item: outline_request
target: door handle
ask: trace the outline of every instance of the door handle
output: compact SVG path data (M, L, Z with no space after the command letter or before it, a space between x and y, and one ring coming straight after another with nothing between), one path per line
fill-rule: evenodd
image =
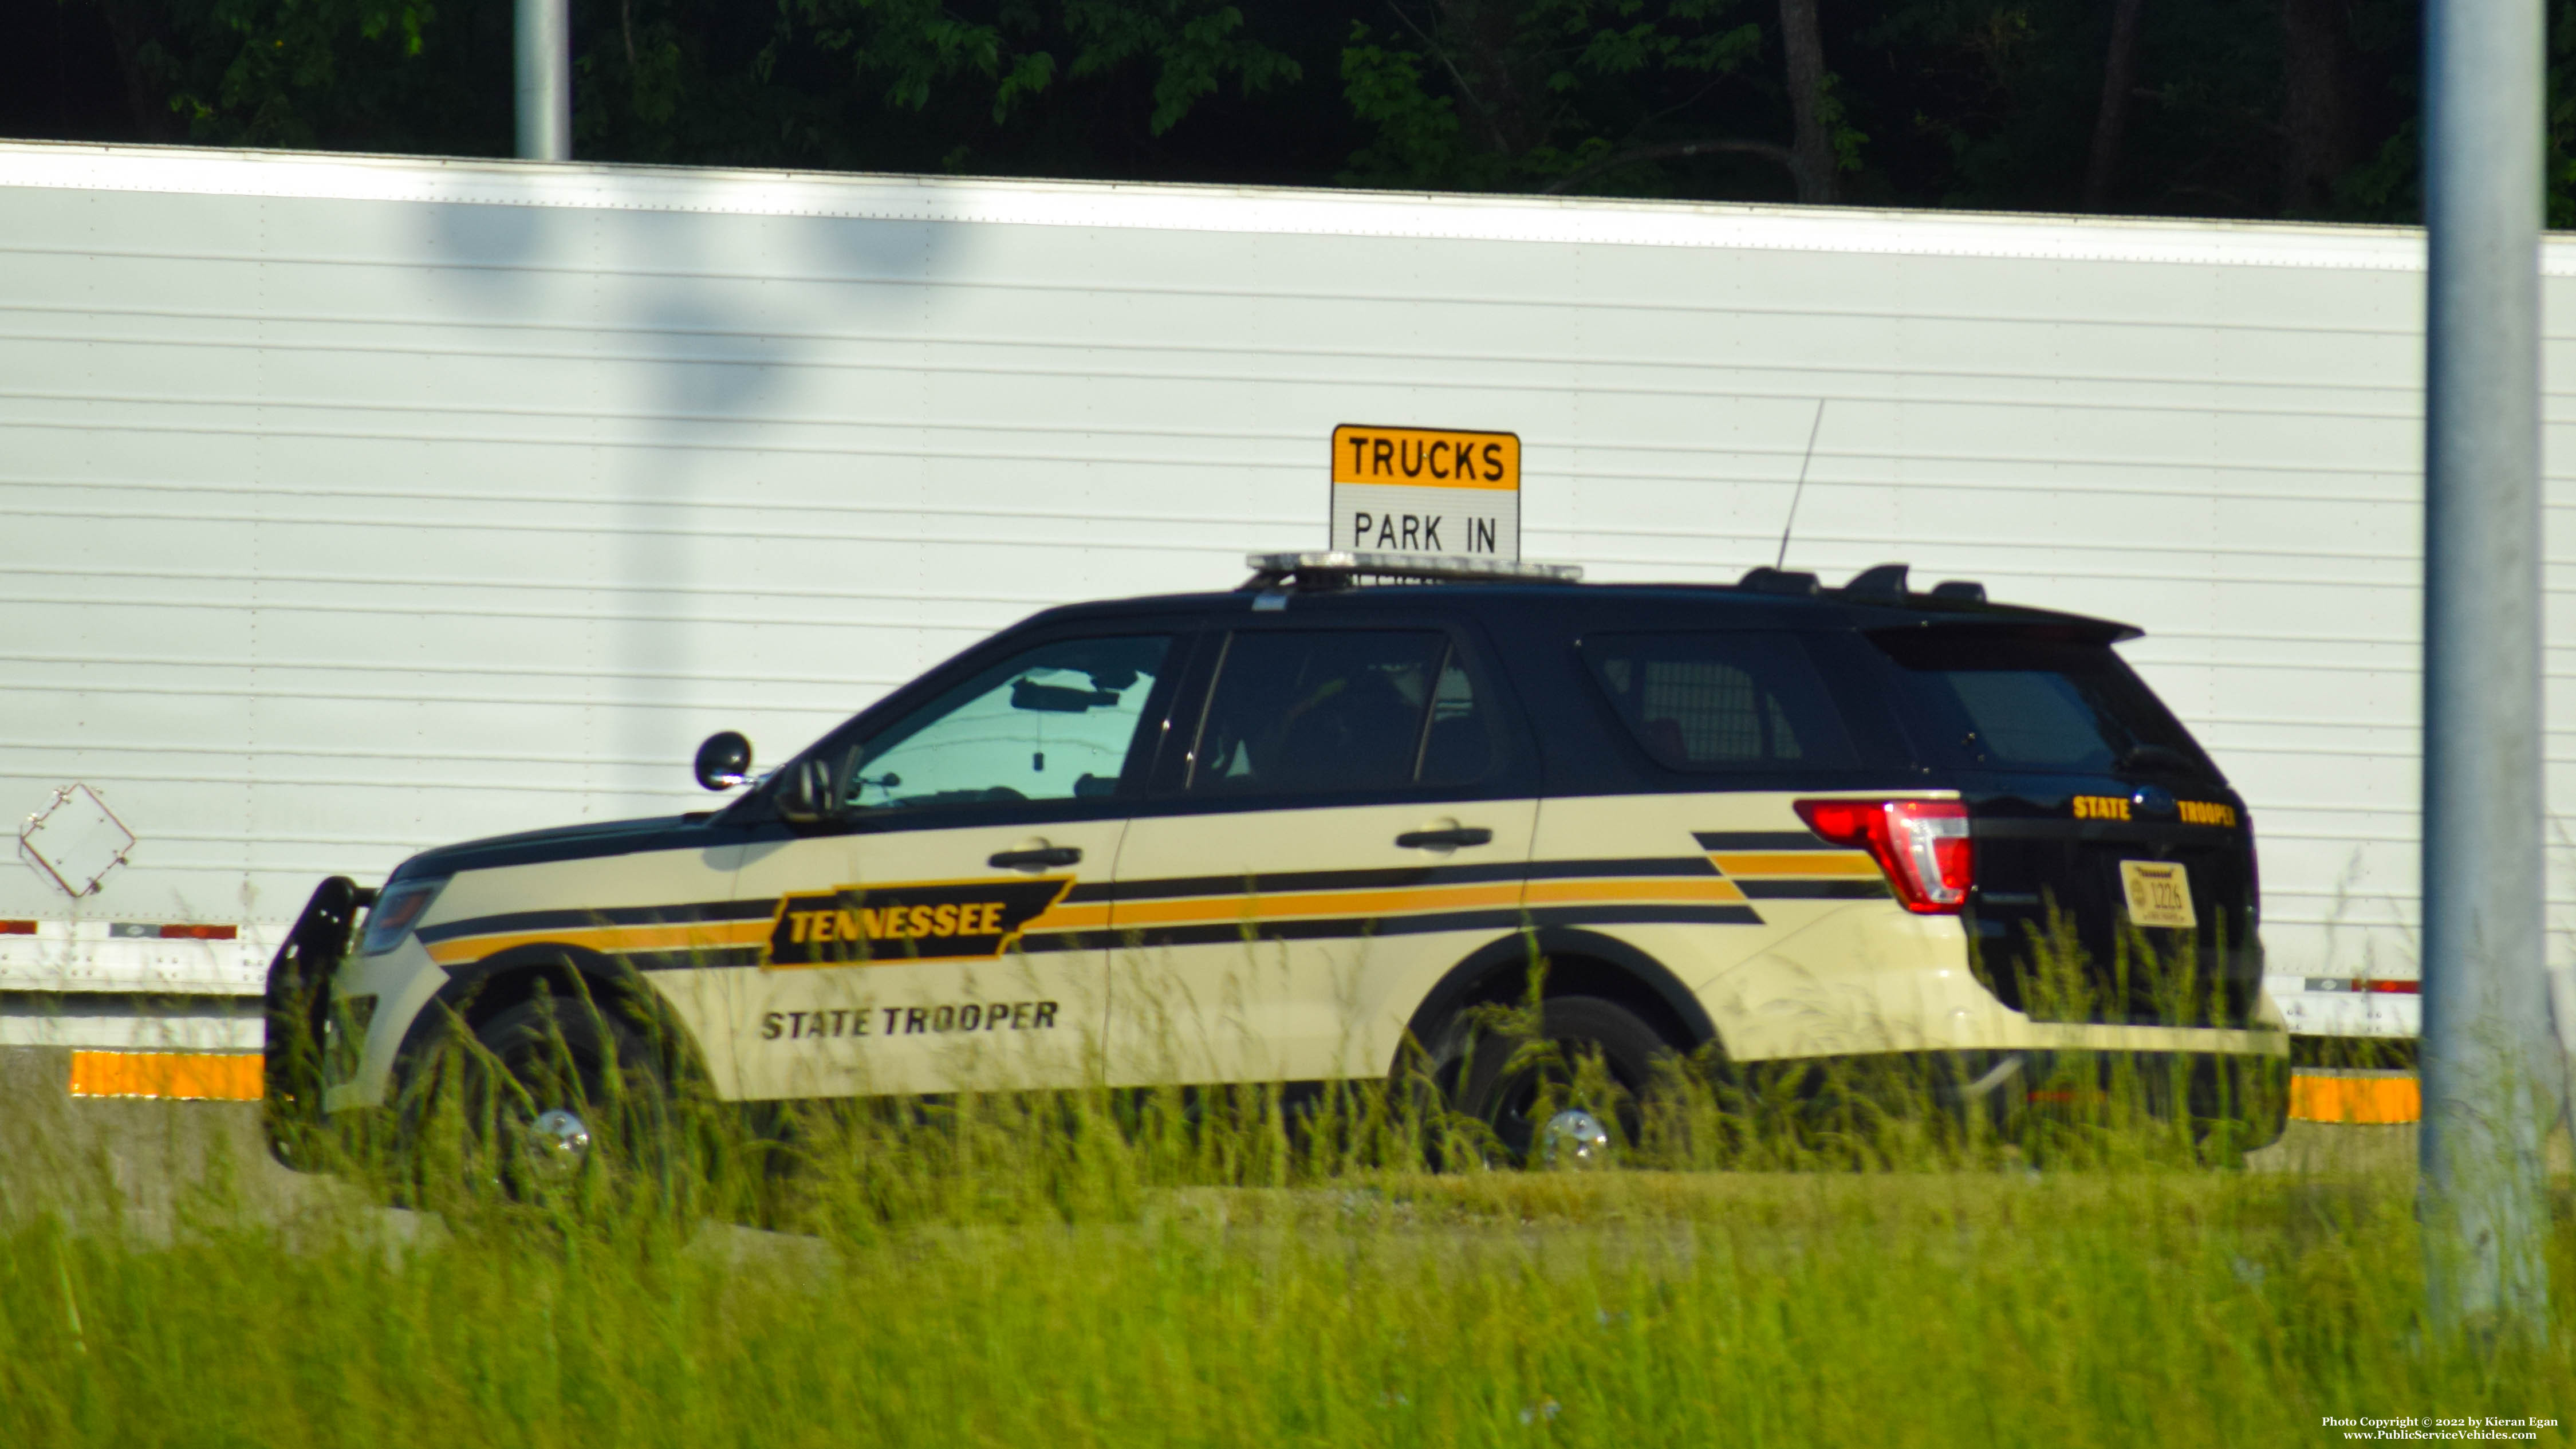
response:
M988 865L995 868L1018 868L1067 866L1079 863L1084 853L1077 847L1058 846L1029 849L1007 850L993 854L988 859Z
M1455 827L1445 829L1414 831L1401 834L1394 840L1397 847L1412 849L1441 849L1485 845L1491 842L1494 833L1489 829L1480 827Z

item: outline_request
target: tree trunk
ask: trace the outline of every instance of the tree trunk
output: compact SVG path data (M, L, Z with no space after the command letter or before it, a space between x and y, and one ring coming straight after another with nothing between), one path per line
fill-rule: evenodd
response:
M157 6L146 0L93 0L109 34L127 104L138 139L146 141L183 141L186 128L170 107L170 98L142 59L145 48L157 39Z
M2083 208L2097 213L2107 208L2125 127L2131 91L2142 0L2115 0L2111 38L2105 61L2102 91L2083 187Z
M1793 123L1792 153L1798 200L1806 204L1831 204L1839 199L1838 164L1825 124L1826 76L1816 0L1780 0L1782 36Z
M2329 208L2334 181L2357 160L2350 99L2351 55L2348 10L2342 0L2282 0L2284 60L2282 211L2286 215L2315 215Z
M1533 134L1527 104L1512 63L1520 7L1516 0L1440 0L1439 29L1450 50L1452 67L1493 152L1515 159L1533 147L1540 138Z

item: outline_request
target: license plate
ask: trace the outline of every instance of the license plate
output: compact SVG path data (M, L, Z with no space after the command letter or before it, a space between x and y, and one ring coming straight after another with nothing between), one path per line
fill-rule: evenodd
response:
M2131 921L2141 927L2180 929L2195 928L2197 924L2185 866L2168 862L2123 861L2120 868Z

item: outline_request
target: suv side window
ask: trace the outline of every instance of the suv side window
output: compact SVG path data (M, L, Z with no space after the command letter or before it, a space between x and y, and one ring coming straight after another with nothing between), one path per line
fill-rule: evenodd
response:
M1578 645L1589 672L1640 747L1669 770L1698 772L1849 768L1858 762L1848 732L1815 664L1797 636L1780 630L1592 635Z
M862 743L844 787L846 805L874 809L1105 797L1117 793L1173 641L1165 634L1060 640L1034 647L978 672Z
M1262 630L1231 634L1206 705L1186 790L1192 794L1314 794L1426 784L1465 784L1484 776L1493 761L1492 726L1468 672L1446 635L1436 630Z

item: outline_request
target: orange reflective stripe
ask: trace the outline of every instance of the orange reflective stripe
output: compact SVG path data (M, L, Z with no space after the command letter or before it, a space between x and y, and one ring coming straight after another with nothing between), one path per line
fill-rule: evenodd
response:
M74 1097L141 1097L192 1100L259 1100L264 1094L263 1057L258 1054L151 1052L75 1050L71 1055L68 1091Z
M2330 1075L2299 1073L2292 1077L2290 1115L2299 1120L2353 1124L2393 1124L2418 1122L2422 1116L2420 1083L2413 1075Z

